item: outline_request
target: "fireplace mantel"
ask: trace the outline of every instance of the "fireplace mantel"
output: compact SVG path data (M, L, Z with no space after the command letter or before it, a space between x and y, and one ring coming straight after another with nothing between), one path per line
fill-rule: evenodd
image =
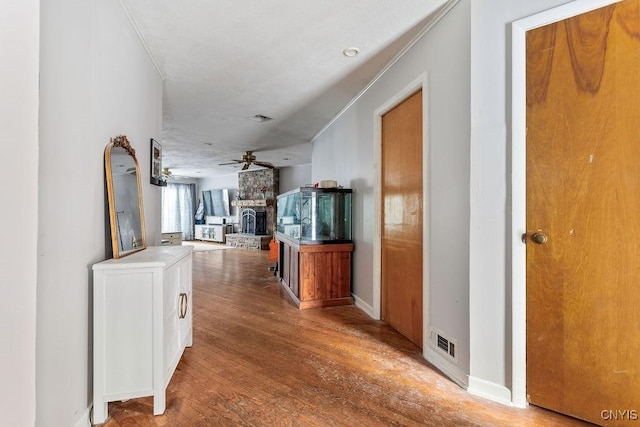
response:
M274 199L254 199L252 200L234 200L231 202L232 206L241 208L250 207L270 207L274 205Z

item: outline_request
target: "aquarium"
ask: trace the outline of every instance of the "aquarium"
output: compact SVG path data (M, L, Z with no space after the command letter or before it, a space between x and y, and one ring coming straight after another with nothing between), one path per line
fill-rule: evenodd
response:
M352 189L303 187L277 196L277 232L280 237L285 237L303 244L344 243L352 241Z

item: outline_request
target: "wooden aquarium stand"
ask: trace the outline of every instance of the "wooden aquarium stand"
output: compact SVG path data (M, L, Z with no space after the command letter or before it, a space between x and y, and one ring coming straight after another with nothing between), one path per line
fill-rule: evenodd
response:
M302 244L278 233L277 238L279 245L279 277L284 288L294 301L298 308L302 309L354 304L351 295L351 257L354 247L353 243L323 244Z

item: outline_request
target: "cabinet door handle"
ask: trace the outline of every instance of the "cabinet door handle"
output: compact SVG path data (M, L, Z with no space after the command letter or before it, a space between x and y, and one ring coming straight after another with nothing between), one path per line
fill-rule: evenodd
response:
M188 311L188 296L185 292L184 297L185 304L184 307L184 312L183 317L184 319L187 315Z
M185 318L187 314L188 308L188 297L186 293L180 293L180 299L179 318L181 319Z

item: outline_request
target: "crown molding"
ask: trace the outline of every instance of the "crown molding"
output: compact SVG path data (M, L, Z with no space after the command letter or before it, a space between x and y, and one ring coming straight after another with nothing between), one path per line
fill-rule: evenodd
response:
M147 42L145 37L130 8L126 0L117 0L121 6L138 37L141 43L153 65L156 70L163 81L166 79L166 76L160 67Z

